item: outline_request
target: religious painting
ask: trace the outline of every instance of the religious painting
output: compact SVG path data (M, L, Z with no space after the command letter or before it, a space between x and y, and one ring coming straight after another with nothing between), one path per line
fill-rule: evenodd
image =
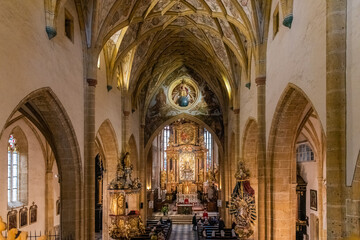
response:
M195 154L191 152L180 153L179 168L180 166L180 181L194 181L195 179Z
M145 133L144 140L146 145L151 136L162 123L179 114L184 114L195 117L202 121L214 131L220 141L223 141L224 131L222 112L221 106L217 96L208 85L206 82L200 79L194 79L188 75L177 78L175 81L171 78L158 87L154 86L154 90L148 90L146 94L150 94L152 96L149 101L145 118Z
M24 207L20 209L19 212L19 228L23 227L27 225L28 225L28 211L27 207Z
M310 209L317 211L317 192L316 190L312 190L311 188L310 193Z
M180 130L179 139L179 144L195 144L195 128L193 126L187 125Z
M12 210L8 212L7 216L8 230L15 228L17 228L17 212L16 210Z
M59 198L56 202L56 215L60 215L60 200Z
M181 109L182 108L188 108L192 106L197 100L198 98L198 88L196 84L190 79L186 79L184 78L176 81L171 84L169 90L169 94L170 102L176 107Z
M33 204L30 208L29 211L29 215L30 219L29 224L33 224L33 223L37 222L37 207L38 209L37 205L35 205L34 201Z

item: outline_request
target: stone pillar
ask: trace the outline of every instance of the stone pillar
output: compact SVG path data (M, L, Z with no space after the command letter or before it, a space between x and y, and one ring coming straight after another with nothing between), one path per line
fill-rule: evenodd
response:
M229 146L228 125L227 121L224 121L224 151L222 165L224 175L225 176L221 179L224 180L222 190L221 188L224 197L223 200L222 207L223 205L223 215L224 221L226 226L229 227L231 226L231 220L229 210L230 209L225 206L227 206L226 201L230 204L231 192L231 156L229 152Z
M123 151L130 151L130 149L126 149L124 148L128 147L129 133L129 127L130 129L129 122L130 111L129 100L130 96L129 96L125 93L123 93L122 100L123 117L122 122L122 143Z
M45 185L45 217L46 215L45 222L45 231L48 232L52 231L54 226L54 201L53 180L54 176L52 171L54 162L55 161L53 153L48 143L46 143L46 164Z
M234 155L234 159L232 159L231 170L231 194L236 184L235 174L237 170L238 164L241 160L241 141L240 122L240 109L234 109L235 125L235 149L231 149L231 151L235 151Z
M257 87L257 111L258 133L258 144L257 151L258 171L257 176L258 174L258 207L257 211L258 215L258 239L266 239L268 228L271 228L270 224L267 220L265 211L266 207L271 208L271 203L267 206L267 202L271 199L267 199L266 184L265 170L266 166L265 164L266 158L266 114L265 108L266 100L265 96L266 92L266 76L262 76L255 79ZM268 194L272 194L269 191Z
M344 239L346 227L344 196L345 194L345 175L346 153L346 42L347 0L328 0L326 3L326 110L327 114L326 119L326 134L327 138L326 149L326 167L327 189L327 239Z
M88 239L90 240L95 239L95 152L96 148L95 143L95 88L97 84L97 80L89 78L87 80L88 86L85 87L85 98L85 112L84 133L85 137L84 158L84 187L85 210L84 214L85 216L84 220L85 228L85 235L84 239Z
M54 226L54 206L53 179L53 173L50 169L50 171L47 170L46 172L45 181L45 206L46 216L45 227L45 231L48 232L52 231Z
M140 194L140 203L143 203L143 207L140 211L141 216L144 222L147 220L147 211L148 207L147 194L146 184L147 178L147 174L146 167L147 165L145 161L147 161L147 156L143 156L145 155L144 134L145 125L141 123L140 130L139 143L140 153L139 162L138 167L139 165L140 180L142 184L142 186ZM154 205L155 207L155 203L154 201Z

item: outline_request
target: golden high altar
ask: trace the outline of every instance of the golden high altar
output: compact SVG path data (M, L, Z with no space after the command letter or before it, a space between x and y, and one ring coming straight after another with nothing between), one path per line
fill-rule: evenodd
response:
M162 188L167 190L167 193L176 192L183 194L195 194L199 191L203 191L203 182L206 181L206 170L207 168L206 163L207 151L204 141L204 129L199 127L198 125L190 122L191 123L172 124L172 131L169 138L169 142L166 150L167 160L166 169L164 169L161 175Z

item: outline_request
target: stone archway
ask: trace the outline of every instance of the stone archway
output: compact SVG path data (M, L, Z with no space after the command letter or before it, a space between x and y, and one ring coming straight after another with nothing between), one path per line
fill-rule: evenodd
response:
M8 125L16 112L20 112L39 129L53 150L56 161L58 166L60 178L60 194L61 208L60 223L61 239L82 239L83 223L84 223L83 216L82 169L81 157L78 142L71 122L67 114L60 101L55 94L50 88L42 88L32 92L21 101L13 111L6 122L5 127Z
M255 191L255 200L257 212L259 211L259 206L258 183L258 164L257 159L258 151L257 153L258 145L258 125L255 119L249 118L246 123L242 139L241 154L241 158L244 162L247 169L248 168L250 172L250 183L252 187ZM254 238L257 239L258 217L255 222L254 231Z
M106 201L103 201L103 218L102 216L103 221L102 226L103 224L103 229L107 229L109 225L109 221L108 214L109 206L105 196L107 191L106 187L110 181L116 177L116 172L119 154L117 140L116 135L110 120L106 119L100 126L97 132L95 142L99 153L102 159L103 164L104 168L103 179L103 193L104 197L102 198ZM105 230L102 235L102 239L109 239L109 236Z
M296 228L297 206L296 189L297 183L296 160L295 152L296 150L296 141L312 113L317 114L310 100L297 86L290 84L285 90L280 99L274 114L270 131L267 153L266 171L267 197L266 205L267 211L267 224L271 230L270 239L295 239ZM324 149L324 143L322 143L314 150L319 153L319 173L322 177L324 157L323 153ZM320 132L320 141L323 141L323 129L319 120L318 121ZM323 211L319 203L319 211Z

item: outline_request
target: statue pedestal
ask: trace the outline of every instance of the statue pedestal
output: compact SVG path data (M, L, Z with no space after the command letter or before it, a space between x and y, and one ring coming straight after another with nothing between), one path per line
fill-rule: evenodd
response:
M218 211L217 204L216 202L211 202L207 203L207 211L210 212L216 212Z

